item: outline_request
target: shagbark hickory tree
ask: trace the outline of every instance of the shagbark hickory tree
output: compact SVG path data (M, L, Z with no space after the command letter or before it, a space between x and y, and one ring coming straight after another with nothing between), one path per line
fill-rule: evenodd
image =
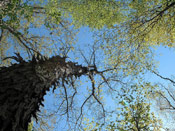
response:
M50 90L51 86L55 84L55 86L60 84L64 85L64 82L67 82L67 79L71 79L73 77L79 77L82 75L87 75L89 72L89 75L96 70L91 69L91 71L87 68L72 62L66 62L64 57L56 56L48 59L43 57L40 59L35 59L35 57L29 62L24 61L21 56L17 53L17 57L12 57L20 63L18 64L14 64L9 67L1 67L0 74L1 75L0 80L0 110L1 108L0 117L0 127L1 131L26 131L28 127L28 123L30 122L32 116L36 117L36 111L39 111L39 106L42 105L43 98L46 93L46 91Z

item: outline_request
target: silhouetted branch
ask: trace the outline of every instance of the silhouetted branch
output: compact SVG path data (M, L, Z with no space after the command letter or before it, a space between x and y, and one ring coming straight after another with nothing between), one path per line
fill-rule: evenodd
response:
M161 78L165 80L167 80L174 84L175 84L175 80L174 82L172 79L164 77L154 71L152 71L152 72Z

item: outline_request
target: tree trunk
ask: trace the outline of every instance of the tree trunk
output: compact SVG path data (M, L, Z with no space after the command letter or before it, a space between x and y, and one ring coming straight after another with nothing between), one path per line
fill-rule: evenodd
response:
M0 131L26 131L28 127L28 124L31 120L32 116L36 118L36 112L39 111L39 106L42 105L43 98L46 93L50 88L53 85L59 81L59 79L63 79L74 76L77 77L84 75L88 72L88 68L77 64L72 62L66 62L65 59L59 56L56 56L49 59L41 58L36 60L35 56L31 61L25 62L20 56L17 57L12 57L21 63L15 64L9 67L1 67L0 70Z

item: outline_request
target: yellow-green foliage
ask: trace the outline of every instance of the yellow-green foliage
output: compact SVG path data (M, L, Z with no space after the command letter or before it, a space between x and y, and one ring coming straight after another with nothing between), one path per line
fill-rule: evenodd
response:
M99 129L100 131L99 124L94 121L95 120L90 121L88 118L84 118L82 125L83 124L84 125L83 130L86 131L91 131L89 130L93 131L97 131Z
M105 26L109 27L109 28L113 26L113 25L121 22L122 20L122 16L123 16L120 10L119 11L120 3L121 2L117 2L114 0L109 0L111 1L105 0L67 0L69 1L64 0L60 0L60 6L67 15L70 14L71 18L72 16L73 23L76 27L87 26L88 26L93 29L99 29Z
M146 45L146 44L139 47L137 43L130 43L129 40L125 39L121 37L120 38L121 34L119 34L117 29L113 29L109 30L107 29L100 32L99 32L97 40L98 41L101 48L104 51L106 68L111 68L115 69L116 73L123 76L123 77L128 76L134 76L138 75L142 72L147 68L151 68L154 66L152 66L154 62L152 58L153 58L153 54L151 49L149 45Z
M161 121L156 118L153 112L150 111L150 104L147 98L145 97L149 97L150 94L151 96L150 92L152 89L150 84L148 83L144 83L143 85L139 85L137 84L132 86L128 89L122 89L123 93L119 98L119 96L116 98L120 99L119 103L120 107L119 110L119 114L118 114L115 122L110 122L112 123L108 125L107 129L111 131L117 130L120 131L127 131L132 130L139 131L137 130L152 131L160 131L161 129Z
M141 0L143 1L137 0L133 0L135 1L130 1L128 5L129 7L130 12L128 24L129 32L129 37L133 38L136 42L141 43L139 44L145 43L149 45L165 45L170 47L174 47L175 45L175 20L174 16L175 8L175 4L173 1L159 0Z

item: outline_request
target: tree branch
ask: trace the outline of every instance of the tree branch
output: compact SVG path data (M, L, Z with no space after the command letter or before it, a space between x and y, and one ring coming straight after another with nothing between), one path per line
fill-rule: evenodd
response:
M165 80L167 80L174 84L175 84L175 80L174 82L172 79L164 77L154 71L152 71L152 72L161 78Z

